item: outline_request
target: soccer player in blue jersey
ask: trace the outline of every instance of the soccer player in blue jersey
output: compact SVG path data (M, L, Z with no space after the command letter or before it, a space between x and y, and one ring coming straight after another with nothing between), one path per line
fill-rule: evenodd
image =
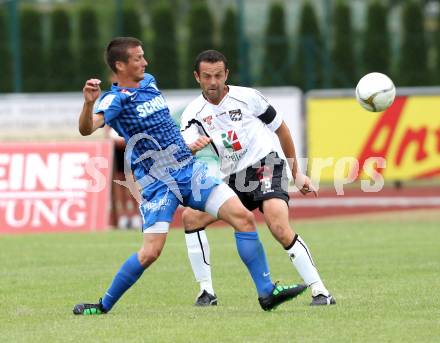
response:
M172 217L179 204L203 211L225 221L234 227L237 250L252 277L258 293L260 306L265 310L271 310L278 305L299 295L306 289L306 285L279 286L272 282L264 250L257 233L253 214L245 208L232 190L221 181L207 175L207 167L194 159L192 152L196 146L207 142L196 142L190 146L186 145L177 127L170 116L169 110L153 76L144 72L147 65L140 40L130 37L120 37L112 40L108 45L106 51L106 62L116 76L116 81L109 91L100 96L100 79L88 79L83 89L84 103L79 120L79 130L82 135L89 135L105 125L109 125L127 141L126 164L130 166L137 181L141 186L142 202L140 209L143 220L143 244L139 251L130 256L122 265L102 299L97 303L84 303L76 305L72 312L77 315L103 314L110 311L123 294L138 280L145 270L159 257L164 246ZM98 106L93 106L100 97Z

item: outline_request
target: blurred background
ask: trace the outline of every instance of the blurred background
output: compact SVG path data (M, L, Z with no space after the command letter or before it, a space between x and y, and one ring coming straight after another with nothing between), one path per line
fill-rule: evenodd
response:
M352 88L363 73L373 70L388 74L400 86L438 85L440 66L440 5L438 0L397 0L379 1L357 0L154 0L0 0L0 92L31 92L76 91L91 74L105 78L106 71L101 54L111 36L130 35L143 39L151 73L156 75L162 89L196 88L191 72L194 58L202 49L215 48L224 51L230 62L231 82L251 86L280 86L293 85L303 90L327 88Z
M110 75L103 61L103 52L108 41L115 36L135 36L142 40L149 65L147 70L155 76L166 97L174 119L178 122L183 108L200 92L192 74L194 58L200 51L213 48L222 51L229 60L230 84L260 88L289 124L300 157L310 159L301 163L319 185L331 187L322 203L292 202L292 210L298 216L316 211L317 206L330 215L356 207L354 198L347 198L335 211L333 195L340 195L333 182L337 178L357 196L361 186L363 164L370 156L381 157L387 160L387 168L381 171L388 189L384 208L440 207L440 23L440 0L157 0L0 0L0 148L0 227L4 232L49 231L61 226L65 230L105 229L109 224L120 227L140 226L135 204L124 195L111 180L121 178L121 149L116 137L106 130L86 140L78 135L77 128L78 114L82 105L81 90L86 79L94 76L103 80L103 89L109 86ZM363 75L373 71L388 74L396 85L398 96L393 106L384 113L372 114L365 111L354 101L354 88ZM82 169L97 156L104 156L110 165L96 165L97 170L105 170L106 184L99 192L101 199L84 190L97 181ZM62 192L67 181L50 183L44 178L53 168L57 168L53 175L70 173L74 194ZM377 211L379 201L375 198L359 202L359 210ZM314 173L310 160L328 159L326 170ZM120 204L130 203L122 221L117 213ZM345 157L356 159L360 172L351 178L353 162ZM201 158L216 160L209 151L201 152ZM55 153L59 154L58 163L51 160ZM70 160L70 168L62 165Z

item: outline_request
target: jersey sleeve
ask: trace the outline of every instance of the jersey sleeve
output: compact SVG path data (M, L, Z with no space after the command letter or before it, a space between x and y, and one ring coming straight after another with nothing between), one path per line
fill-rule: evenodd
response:
M197 121L191 114L189 110L188 109L183 112L183 113L181 117L181 133L187 145L192 143L202 136L200 125Z
M255 94L253 104L253 109L252 113L262 121L263 121L270 130L274 132L278 129L282 122L282 118L276 111L274 107L270 105L268 101L259 91L255 90Z
M112 120L118 116L121 110L121 102L120 98L117 94L113 93L105 93L101 98L99 102L96 107L95 112L97 114L101 113L104 114L105 123L109 123Z
M154 76L150 74L146 73L145 72L143 82L144 82L149 86L155 88L157 90L159 90L157 86L157 82Z

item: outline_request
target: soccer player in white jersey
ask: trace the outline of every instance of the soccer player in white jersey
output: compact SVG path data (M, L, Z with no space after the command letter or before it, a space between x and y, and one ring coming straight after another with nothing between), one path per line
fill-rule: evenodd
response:
M307 245L289 225L287 186L289 182L285 168L286 160L281 159L276 152L271 132L277 135L294 180L303 196L311 192L317 197L317 192L306 175L302 174L298 167L294 145L289 129L281 117L263 96L256 89L226 85L228 74L227 61L223 54L214 50L206 50L196 57L194 75L202 90L202 94L188 105L182 115L181 122L182 135L194 154L209 144L220 159L220 171L225 176L225 180L249 210L260 209L273 236L282 245L297 271L311 290L312 296L311 305L329 305L337 303L322 282ZM201 287L195 305L202 306L217 305L217 299L212 285L209 246L204 227L218 220L204 212L186 208L182 215L189 258L196 279Z

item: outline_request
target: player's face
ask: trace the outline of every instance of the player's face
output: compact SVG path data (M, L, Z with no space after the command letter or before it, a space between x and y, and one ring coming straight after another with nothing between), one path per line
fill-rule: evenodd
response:
M129 57L127 63L123 63L122 70L126 77L133 80L133 81L137 82L141 81L144 77L145 68L148 64L144 57L144 52L141 46L130 48L127 51Z
M204 62L200 62L199 73L195 72L194 71L194 75L202 90L204 95L208 101L214 104L218 104L223 98L227 92L225 84L228 75L228 71L225 67L225 64L220 61L214 63Z

